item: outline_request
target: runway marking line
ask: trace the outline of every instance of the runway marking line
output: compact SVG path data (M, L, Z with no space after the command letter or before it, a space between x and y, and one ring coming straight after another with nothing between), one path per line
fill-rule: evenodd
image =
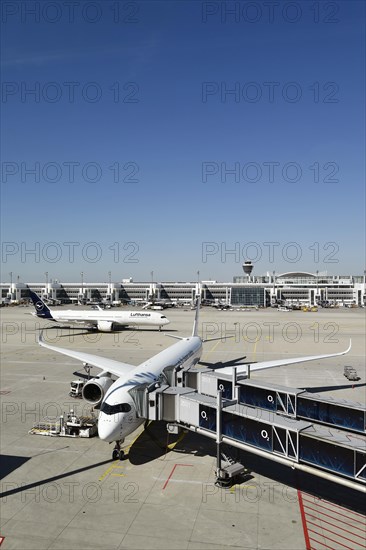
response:
M183 464L175 463L166 481L165 482L163 487L162 490L166 490L165 489L173 475L175 470L178 466L190 467L194 467L193 466L192 464Z
M123 467L119 465L121 461L117 460L112 463L112 464L102 475L99 479L99 481L101 481L109 474L115 469L121 468ZM126 475L124 474L111 474L114 475Z
M298 490L298 498L305 540L307 550L319 550L323 547L332 548L332 543L349 550L354 550L355 547L360 548L366 548L365 542L366 538L366 517L362 514L325 500L319 499L311 495ZM355 539L362 539L362 543ZM338 538L336 539L329 535L331 535ZM355 532L359 531L362 535Z

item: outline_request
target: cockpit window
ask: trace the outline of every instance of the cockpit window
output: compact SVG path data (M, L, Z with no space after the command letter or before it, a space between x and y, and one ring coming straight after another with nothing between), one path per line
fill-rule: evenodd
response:
M166 316L162 315L161 316L162 319L166 319Z
M106 404L108 403L103 403L100 409L100 411L108 415L110 415L122 412L130 412L131 408L130 404L126 403L112 405Z

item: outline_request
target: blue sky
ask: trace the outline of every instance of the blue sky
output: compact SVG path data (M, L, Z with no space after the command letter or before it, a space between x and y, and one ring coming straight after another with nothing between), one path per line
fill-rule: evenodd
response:
M86 281L107 280L109 270L114 281L131 276L136 280L163 280L196 280L199 269L201 279L231 280L246 259L254 260L256 274L300 270L358 274L364 271L365 195L365 114L364 110L365 78L364 2L300 2L288 3L246 2L150 1L114 2L107 1L76 3L72 14L63 2L10 2L2 15L2 261L2 281L8 280L10 271L24 282L44 280L44 272L62 281L78 281L82 270ZM38 4L39 13L29 11Z

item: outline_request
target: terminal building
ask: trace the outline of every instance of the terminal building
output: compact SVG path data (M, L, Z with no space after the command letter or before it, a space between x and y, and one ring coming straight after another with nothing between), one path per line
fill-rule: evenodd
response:
M19 302L28 298L28 287L45 299L58 304L103 302L117 305L123 303L143 304L149 301L158 301L162 303L178 305L191 304L199 294L205 304L223 304L231 306L269 307L275 304L298 305L309 305L326 304L332 306L366 306L365 275L328 275L317 272L316 274L305 272L290 272L279 274L273 273L262 276L253 276L251 272L253 267L249 261L243 264L244 275L234 276L233 282L204 281L196 282L135 282L131 279L123 279L119 282L63 283L57 280L42 282L30 282L26 284L21 282L1 283L1 303Z

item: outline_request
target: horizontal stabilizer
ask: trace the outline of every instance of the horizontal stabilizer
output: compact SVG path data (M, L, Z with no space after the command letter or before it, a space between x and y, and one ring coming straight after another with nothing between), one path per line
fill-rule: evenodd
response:
M235 335L230 335L228 336L224 336L213 338L203 339L202 341L203 343L211 341L224 340L228 339L229 338L233 338L234 336Z

